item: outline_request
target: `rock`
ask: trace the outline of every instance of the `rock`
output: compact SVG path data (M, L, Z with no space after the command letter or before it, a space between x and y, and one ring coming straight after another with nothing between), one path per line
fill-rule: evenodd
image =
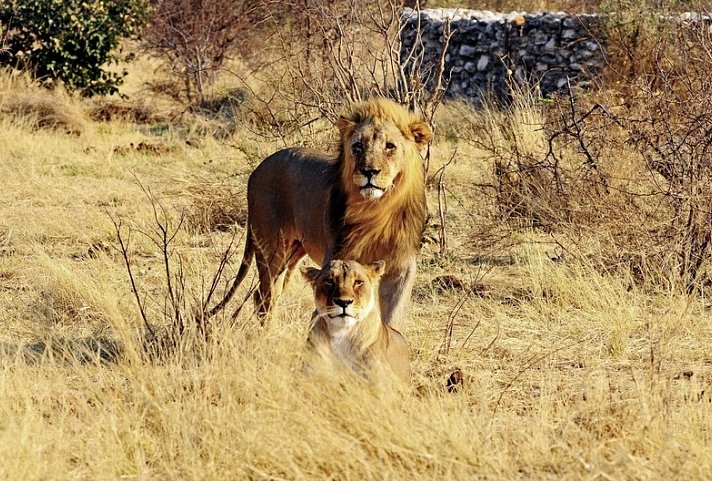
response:
M569 28L576 27L579 25L579 21L573 17L566 17L568 18L564 18L562 23L565 28Z
M567 40L571 40L575 38L576 36L576 31L572 29L567 29L562 32L561 37L562 39Z
M464 376L460 368L456 368L449 376L446 382L446 387L449 393L456 393L464 384Z
M458 52L460 56L467 57L474 57L477 52L476 48L472 46L463 44L460 48Z
M484 71L487 67L489 63L490 59L488 55L482 55L478 61L476 67L478 71Z
M570 77L572 85L585 86L607 65L602 40L591 38L590 27L601 20L595 15L572 16L563 12L549 12L533 13L515 12L504 14L485 11L461 9L425 9L420 11L421 37L424 54L424 68L436 70L442 48L443 23L449 18L453 34L445 60L451 79L447 96L468 96L476 103L481 96L489 92L504 99L508 94L510 75L527 82L538 82L544 94L567 88L566 76ZM402 38L405 53L416 39L417 11L405 9L404 14L408 27L404 30Z

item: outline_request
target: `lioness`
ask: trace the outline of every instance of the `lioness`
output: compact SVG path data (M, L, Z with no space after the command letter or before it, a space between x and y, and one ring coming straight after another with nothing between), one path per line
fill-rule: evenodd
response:
M324 361L335 359L361 374L374 375L391 371L404 383L409 383L409 359L407 343L401 334L382 322L376 297L379 280L385 271L385 264L382 260L366 266L354 261L332 260L323 269L303 268L302 273L313 287L315 300L315 310L308 341L309 353Z
M390 100L376 98L354 106L351 112L339 118L337 125L341 135L340 148L336 156L300 148L290 148L279 151L262 161L250 176L247 189L248 211L248 229L243 260L237 275L225 298L205 315L210 317L224 307L246 275L253 256L256 260L259 279L255 300L260 317L267 313L287 282L298 261L306 254L323 267L332 259L353 259L366 264L382 259L388 266L379 287L379 303L384 323L400 329L411 293L418 251L426 213L423 163L418 151L428 144L432 136L432 130L419 116Z

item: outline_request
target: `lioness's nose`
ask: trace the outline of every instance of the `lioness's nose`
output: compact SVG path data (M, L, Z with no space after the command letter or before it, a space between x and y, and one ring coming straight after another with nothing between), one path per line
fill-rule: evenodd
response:
M339 306L345 309L347 307L354 302L350 299L334 299L334 303Z
M360 169L359 169L362 174L369 178L380 173L381 169L366 169L362 168Z

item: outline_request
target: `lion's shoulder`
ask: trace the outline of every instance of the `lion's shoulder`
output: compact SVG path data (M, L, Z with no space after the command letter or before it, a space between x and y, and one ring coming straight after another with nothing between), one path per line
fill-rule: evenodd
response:
M338 183L338 168L335 157L331 154L314 149L299 147L293 147L279 150L263 160L251 173L248 183L253 189L264 190L269 186L273 189L289 191L294 197L295 203L301 198L305 203L310 198L321 198L327 195L333 185ZM307 187L309 196L300 196ZM263 192L264 196L270 193Z

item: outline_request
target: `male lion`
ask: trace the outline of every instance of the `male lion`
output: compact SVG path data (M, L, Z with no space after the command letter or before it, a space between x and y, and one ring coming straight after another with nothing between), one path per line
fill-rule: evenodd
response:
M316 307L308 340L309 352L314 369L314 357L320 363L335 360L361 374L372 375L394 373L404 384L409 384L409 359L407 343L401 334L382 322L376 298L378 283L385 270L385 264L382 260L366 266L354 261L332 260L322 269L311 267L302 269L302 273L313 287Z
M335 258L356 260L365 264L385 259L388 267L380 283L379 298L381 313L386 324L400 329L411 293L418 250L426 213L423 166L419 152L432 138L432 130L419 116L390 100L378 98L354 105L351 112L339 118L336 124L342 136L337 157L301 148L288 148L271 155L259 164L248 179L248 229L243 260L237 275L225 298L206 315L211 316L224 307L246 275L253 256L256 260L259 279L255 300L260 317L267 313L287 282L296 264L306 253L322 267Z

